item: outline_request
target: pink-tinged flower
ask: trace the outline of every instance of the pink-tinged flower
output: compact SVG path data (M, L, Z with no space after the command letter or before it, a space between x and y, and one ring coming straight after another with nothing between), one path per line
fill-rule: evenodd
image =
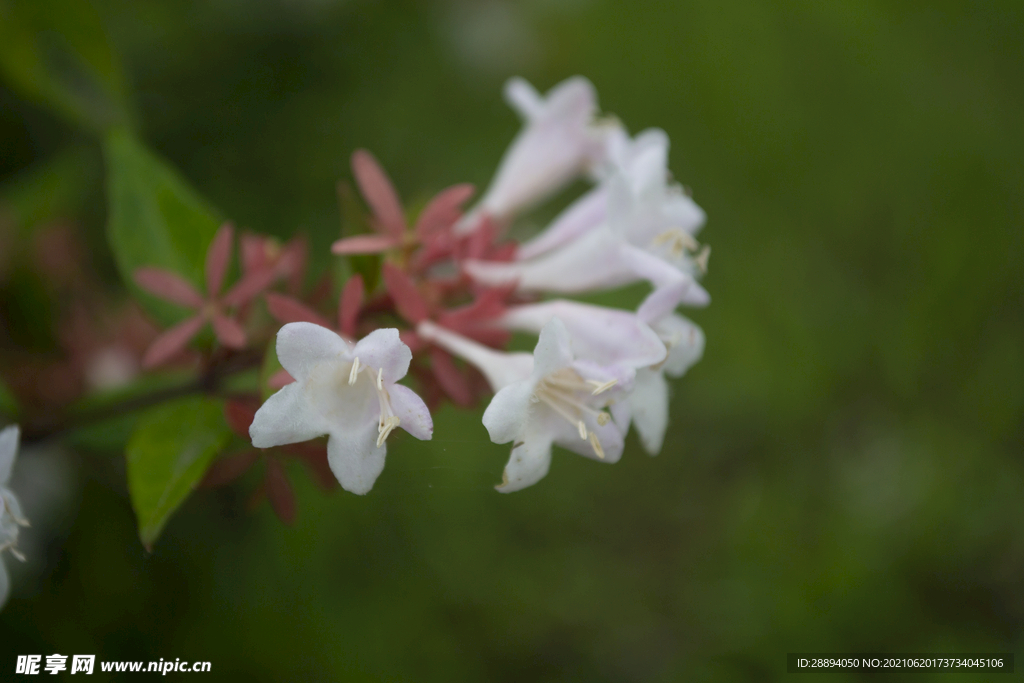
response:
M488 218L504 223L553 194L602 161L609 126L595 123L597 108L596 94L591 83L578 75L553 87L543 98L527 81L515 77L505 84L505 98L521 116L525 125L509 146L486 193L474 210L460 224L456 230L463 233L475 230L483 219Z
M20 433L17 425L8 427L0 431L0 507L0 553L7 549L18 559L24 561L24 556L16 549L20 528L29 526L28 521L24 518L19 501L12 491L7 487L17 453ZM10 584L8 575L2 561L0 561L0 608L5 603L9 593Z
M640 309L647 319L656 319L668 314L680 304L703 306L710 302L710 297L695 279L706 269L709 250L700 246L684 226L675 224L680 219L681 191L659 190L666 183L661 162L649 164L663 171L639 174L648 181L637 184L624 173L617 173L607 181L607 218L578 238L531 260L506 263L471 261L464 264L466 271L479 282L493 286L515 283L520 291L537 292L579 293L612 288L643 280L650 282L654 289Z
M455 185L444 190L434 197L421 212L413 229L409 230L402 205L395 188L384 170L370 152L362 149L353 153L351 162L354 176L362 194L372 212L371 224L375 233L344 238L336 241L332 246L332 252L338 255L375 253L402 248L409 248L436 239L439 233L446 232L461 216L461 206L472 194L475 188L468 184Z
M650 455L656 455L660 452L669 420L669 387L664 374L679 378L702 357L706 338L701 329L686 318L675 314L670 314L650 324L667 348L667 358L661 363L637 370L633 390L628 397L626 403L631 421L636 428L642 445Z
M270 397L257 412L249 431L254 447L264 448L306 441L328 434L328 458L331 469L343 488L357 494L367 494L383 469L386 452L386 437L399 426L420 440L430 440L433 427L427 406L411 389L395 383L406 375L413 354L401 340L397 329L378 329L353 345L326 327L300 322L286 325L277 334L277 354L282 365L295 380Z
M575 240L602 224L608 217L609 179L617 172L622 174L635 194L646 198L647 213L632 218L629 228L633 241L639 243L650 242L664 225L671 225L693 236L703 225L707 217L702 209L676 185L668 182L670 174L667 167L668 136L661 129L649 129L632 138L620 127L613 129L608 141L608 162L598 171L604 180L565 209L547 228L531 239L519 246L516 253L517 260L530 260Z
M150 368L165 362L184 348L206 323L210 323L218 340L226 347L238 349L246 345L245 332L236 320L227 314L226 310L244 305L269 286L276 275L273 270L260 270L245 276L222 296L220 292L231 256L233 229L230 223L225 223L217 232L208 250L205 269L207 292L205 297L190 283L175 273L159 268L147 267L136 269L134 276L137 284L152 294L178 305L196 310L196 314L161 334L149 348L143 359L143 367Z
M503 474L503 483L495 488L502 492L513 492L534 484L546 475L550 465L552 444L556 444L589 458L608 463L618 462L624 445L622 428L606 409L623 398L630 390L630 379L618 369L574 358L569 332L558 318L553 318L542 328L534 354L504 354L479 345L461 336L427 322L418 327L419 334L479 367L497 392L483 415L483 423L494 443L513 442L512 452Z
M662 363L666 361L666 347L658 335L633 312L565 300L554 300L533 304L525 304L509 307L495 323L506 329L538 333L555 317L564 324L571 338L573 351L577 357L608 366L617 365L627 369L634 370Z

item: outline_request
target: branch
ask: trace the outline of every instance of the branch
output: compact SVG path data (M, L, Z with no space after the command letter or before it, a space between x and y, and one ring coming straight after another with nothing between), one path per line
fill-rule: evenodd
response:
M178 386L161 389L146 395L132 397L111 405L78 413L68 414L49 421L30 422L22 427L22 445L30 445L65 435L70 432L175 399L196 394L218 395L223 380L233 375L258 367L262 360L262 354L243 353L230 355L219 362L212 363L197 379Z

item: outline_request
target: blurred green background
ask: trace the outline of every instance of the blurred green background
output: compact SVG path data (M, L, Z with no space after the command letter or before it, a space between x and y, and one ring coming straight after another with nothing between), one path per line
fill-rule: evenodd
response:
M432 442L394 439L387 468L369 496L321 495L298 467L299 521L287 529L264 507L246 511L247 486L198 492L179 510L150 554L139 544L119 453L81 450L66 457L61 513L45 524L26 570L13 565L15 592L0 616L0 670L13 671L15 654L97 654L99 659L212 661L213 676L248 680L547 681L783 680L787 651L1020 652L1024 614L1024 172L1024 6L1017 0L986 2L604 2L581 0L386 2L323 0L93 0L95 15L125 73L124 110L146 140L238 225L284 237L306 230L320 269L340 226L334 189L355 147L371 148L410 201L462 180L485 185L519 122L500 97L503 80L519 73L543 90L575 73L594 81L604 110L618 115L632 131L662 126L672 138L671 168L710 216L701 238L715 249L706 283L714 303L692 314L708 337L705 359L673 386L672 423L662 455L649 459L631 435L623 461L610 469L560 451L542 483L511 496L494 493L508 447L490 444L475 412L441 409ZM94 130L46 101L45 83L11 77L0 83L0 197L14 207L20 235L59 218L80 224L92 261L111 288L119 286L104 241L103 166ZM46 337L49 309L14 279L3 286L5 355ZM79 3L39 0L32 11L40 36L58 44ZM33 172L62 159L42 199L25 191Z

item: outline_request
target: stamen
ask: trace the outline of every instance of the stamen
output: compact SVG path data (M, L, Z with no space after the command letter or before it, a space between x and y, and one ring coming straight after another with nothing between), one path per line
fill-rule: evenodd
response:
M377 448L381 446L392 431L400 425L400 418L393 415L384 420L384 421L379 428L379 435L376 442Z
M591 445L594 451L598 458L603 460L605 458L605 454L603 448L600 443L595 433L591 432L589 440Z
M26 562L26 556L14 547L11 547L10 550L11 554L21 562Z
M703 274L706 274L708 270L708 262L711 251L710 245L705 245L699 254L696 256L695 261L696 264Z
M618 381L616 378L603 383L598 380L591 379L586 382L595 388L591 391L591 395L595 396L600 394L616 385Z
M581 420L577 421L577 426L581 439L586 440L588 437L588 432L585 423Z
M353 361L350 372L348 380L348 385L354 385L357 379L357 376L360 369L360 362L357 356Z
M607 413L601 411L598 415L597 420L598 425L603 426L609 423L612 417Z
M383 390L383 378L382 376L383 370L381 367L378 372L377 381L377 386L378 390Z

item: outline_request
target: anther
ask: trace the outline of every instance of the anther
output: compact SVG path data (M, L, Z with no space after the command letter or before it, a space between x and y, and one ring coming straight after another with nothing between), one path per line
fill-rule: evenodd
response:
M598 425L603 426L609 423L611 416L607 413L601 411L598 415L597 420Z
M350 372L348 380L348 385L354 385L357 379L357 376L360 369L360 362L357 356L353 361Z
M378 390L383 390L383 378L382 376L383 370L381 367L378 372L377 381L377 386Z
M695 263L703 274L706 274L708 269L708 265L711 249L709 245L705 245L695 259Z
M376 444L379 448L381 446L392 431L400 425L400 419L396 416L391 416L382 422L379 427L379 435Z
M605 456L603 449L595 433L590 433L589 438L590 443L594 451L598 458L603 460Z
M27 557L17 549L11 546L10 550L11 554L21 562L25 562Z
M581 419L577 423L579 434L581 439L586 440L588 437L588 433L585 424Z
M598 380L591 379L586 382L594 387L594 388L590 394L595 396L600 394L616 385L618 381L616 378L603 383Z

